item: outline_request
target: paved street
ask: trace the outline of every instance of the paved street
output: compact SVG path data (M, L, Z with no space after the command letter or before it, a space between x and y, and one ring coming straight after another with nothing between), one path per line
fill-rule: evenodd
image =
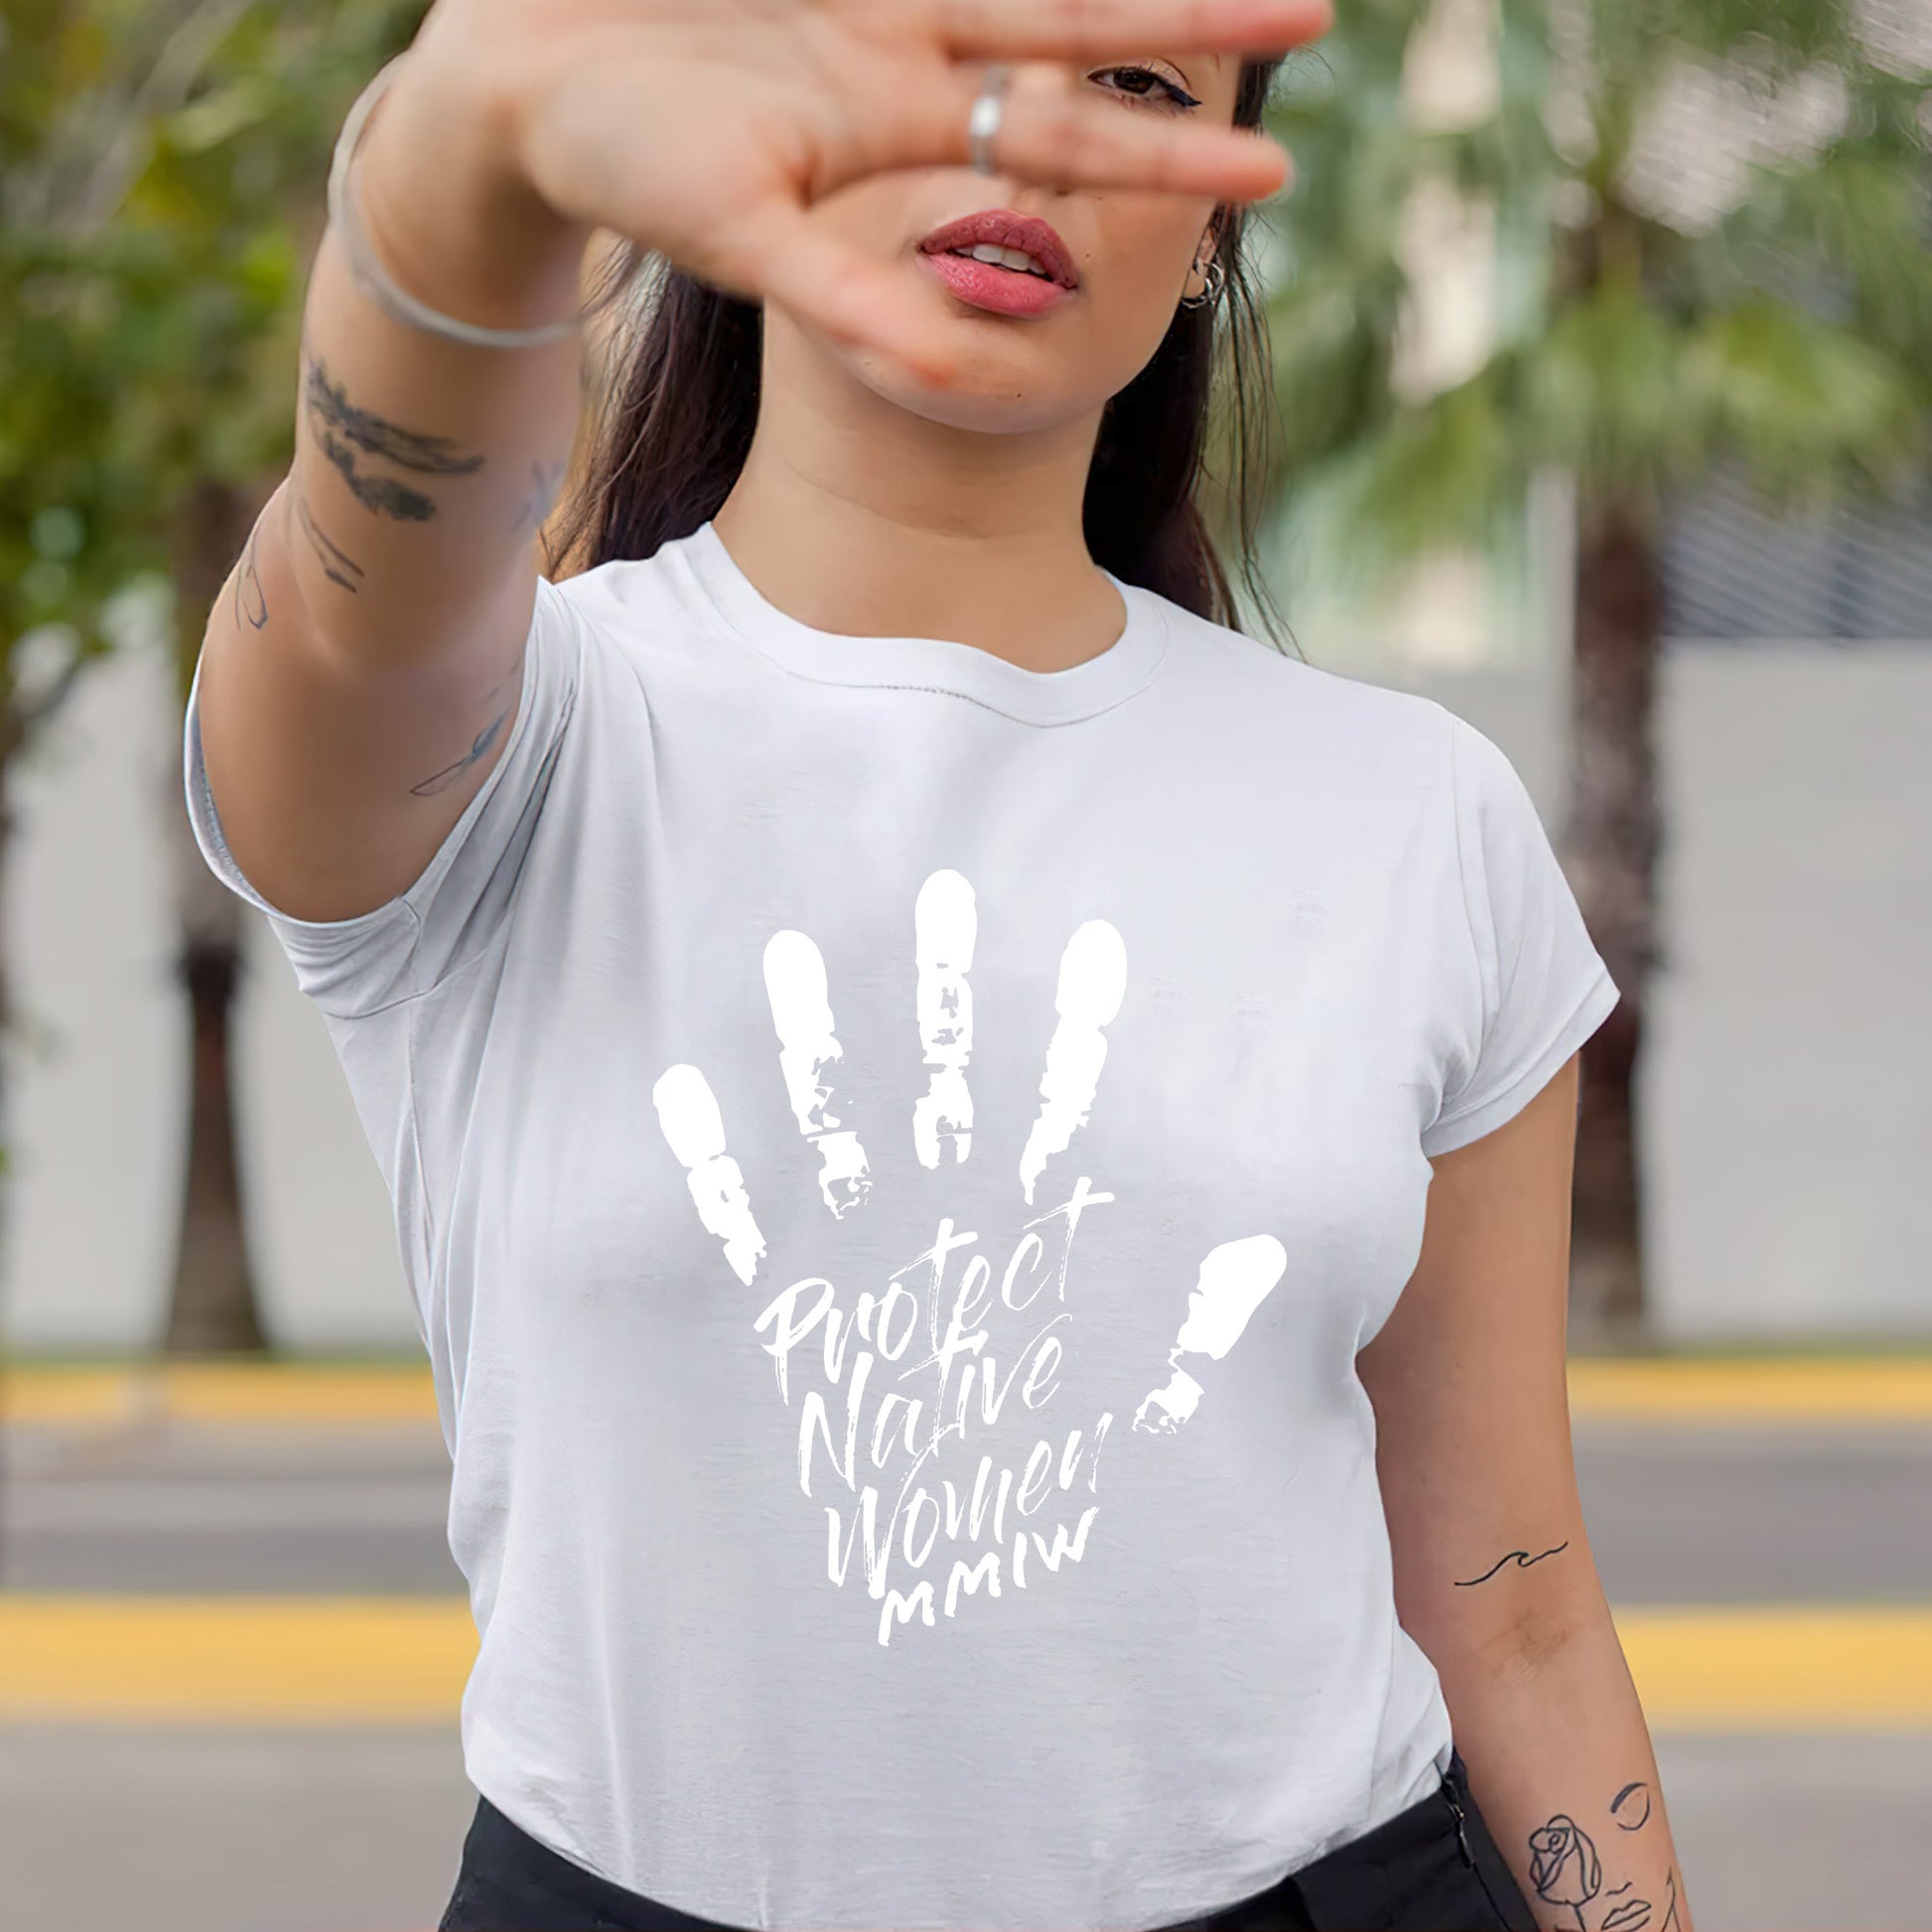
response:
M149 1424L114 1432L14 1430L0 1501L0 1584L29 1590L284 1590L305 1592L435 1591L462 1587L443 1542L448 1460L436 1428L402 1424L245 1430L224 1424ZM1612 1601L1646 1604L1920 1600L1932 1606L1932 1428L1855 1426L1686 1428L1657 1423L1578 1426L1578 1457L1593 1551Z
M1800 1727L1654 1723L1668 1800L1702 1932L1932 1927L1926 1845L1932 1821L1932 1707L1912 1714L1932 1612L1932 1420L1862 1421L1848 1412L1826 1419L1713 1421L1679 1414L1580 1421L1579 1454L1595 1554L1620 1620L1684 1606L1896 1606L1928 1612L1905 1631L1916 1687L1900 1684L1906 1721L1833 1721L1829 1701ZM288 1723L0 1717L0 1870L7 1872L7 1932L91 1932L138 1923L145 1932L398 1932L432 1925L446 1895L472 1800L457 1753L453 1712L412 1722ZM150 1413L121 1420L23 1422L8 1432L0 1493L0 1612L70 1592L124 1606L271 1593L294 1602L354 1596L448 1602L460 1584L442 1542L447 1460L434 1422L416 1414L276 1423Z

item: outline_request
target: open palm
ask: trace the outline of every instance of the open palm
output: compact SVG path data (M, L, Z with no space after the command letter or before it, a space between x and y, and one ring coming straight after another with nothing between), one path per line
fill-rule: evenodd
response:
M1281 53L1328 25L1328 0L1123 0L1104 8L1069 0L446 0L420 36L423 52L473 95L480 78L513 132L521 170L548 205L570 218L635 238L702 278L750 299L771 298L837 339L877 345L927 377L943 377L951 356L941 319L905 278L811 217L812 206L843 185L885 170L968 164L968 118L988 61L1071 64L1154 45L1211 53ZM1288 174L1285 150L1260 132L1121 110L1118 94L1052 81L1015 89L995 152L1003 175L1064 188L1141 188L1246 203L1276 191Z

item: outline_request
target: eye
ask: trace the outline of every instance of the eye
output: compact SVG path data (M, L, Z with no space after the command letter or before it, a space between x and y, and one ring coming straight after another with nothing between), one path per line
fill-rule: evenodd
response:
M1189 109L1201 105L1200 101L1177 82L1153 68L1136 64L1125 64L1097 70L1094 77L1106 77L1123 83L1109 89L1130 98L1165 103L1176 108Z

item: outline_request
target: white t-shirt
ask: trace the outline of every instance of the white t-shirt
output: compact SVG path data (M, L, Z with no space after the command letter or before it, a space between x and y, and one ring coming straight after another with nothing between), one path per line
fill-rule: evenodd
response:
M449 1534L482 1637L461 1724L473 1783L527 1833L619 1885L741 1928L1154 1928L1258 1891L1435 1789L1451 1739L1436 1671L1396 1620L1369 1404L1353 1369L1417 1262L1431 1164L1523 1108L1618 1000L1517 773L1489 740L1435 702L1311 667L1117 579L1129 621L1111 648L1072 669L1038 674L950 639L842 637L772 608L711 528L537 591L519 717L503 757L418 884L386 907L338 924L272 919L303 987L325 1014L397 1212L403 1260L454 1464ZM258 906L224 850L190 706L187 788L204 854Z

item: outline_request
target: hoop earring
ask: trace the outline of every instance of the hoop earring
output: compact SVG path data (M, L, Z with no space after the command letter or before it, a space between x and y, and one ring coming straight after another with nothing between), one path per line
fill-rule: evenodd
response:
M1219 300L1224 290L1226 279L1225 270L1219 258L1215 256L1201 271L1204 285L1200 295L1182 297L1178 306L1185 309L1196 310L1210 307Z

